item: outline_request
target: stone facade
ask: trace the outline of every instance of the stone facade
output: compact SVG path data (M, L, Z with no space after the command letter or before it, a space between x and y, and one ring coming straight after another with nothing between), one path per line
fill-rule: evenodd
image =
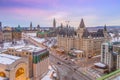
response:
M29 72L28 74L29 69L28 64L29 66L28 59L27 58L23 58L19 57L19 59L17 59L18 57L17 56L7 55L6 54L4 55L1 54L0 56L2 56L2 59L9 60L9 62L7 61L2 62L4 63L0 63L0 77L4 78L2 79L5 80L29 80ZM14 59L14 62L11 63L11 61L13 61Z
M7 42L5 41L9 42L7 41L12 41L12 31L10 31L4 30L3 33L3 41Z
M0 31L0 43L4 42L3 41L3 33L4 32Z
M28 70L29 74L29 78L33 79L34 80L39 80L43 78L44 76L48 71L48 67L49 63L48 64L49 58L48 59L49 55L49 54L48 50L43 48L42 51L40 47L40 50L37 50L37 48L39 48L34 46L34 49L36 50L32 51L33 50L33 46L32 48L30 44L30 46L28 45L29 46L24 46L20 48L16 48L12 47L13 48L8 48L7 51L3 52L6 54L7 54L23 57L27 57L29 61L29 72Z
M3 41L3 36L2 27L2 23L0 21L0 43L4 42Z
M20 40L22 37L22 30L20 26L17 27L12 29L12 39L15 40Z
M72 49L70 48L73 48L84 51L85 55L85 56L89 57L100 54L101 48L101 43L109 39L110 39L110 37L107 32L106 27L105 25L104 29L100 29L96 32L89 32L85 26L83 19L82 19L80 24L77 30L73 29L75 28L69 27L67 24L67 27L65 27L61 26L58 30L57 41L59 42L57 43L58 47L60 47L64 48L65 51L68 52Z

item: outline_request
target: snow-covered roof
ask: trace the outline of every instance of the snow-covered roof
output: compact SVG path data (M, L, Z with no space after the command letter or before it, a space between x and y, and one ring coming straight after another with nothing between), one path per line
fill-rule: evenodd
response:
M32 39L38 42L42 43L46 41L45 38L41 38L35 37L31 37Z
M102 68L106 67L106 65L102 63L98 62L99 63L94 63L95 66L104 67Z
M16 44L12 44L12 42L7 42L3 43L3 47L2 45L1 49L14 48L16 48L14 49L21 47L19 46L24 46L25 44L23 40L18 40L20 41L16 41Z
M23 40L19 40L21 41L17 41L16 44L12 44L12 42L10 42L4 43L4 47L0 49L2 50L6 49L5 50L9 48L10 49L14 49L18 51L26 50L31 52L35 52L40 51L46 48L38 47L37 47L34 45L28 44L26 45Z
M11 47L8 48L11 48L18 49L24 47L26 45L22 44L20 45L15 45Z
M7 78L1 77L0 76L0 80L5 80Z
M27 45L23 47L22 47L16 50L18 51L27 50L25 51L36 52L46 49L45 48L37 47L33 45Z
M19 57L6 54L0 54L0 64L8 65L11 64L17 60L21 58Z
M25 33L26 35L31 36L36 36L36 33Z
M83 53L83 51L79 50L74 50L75 53Z

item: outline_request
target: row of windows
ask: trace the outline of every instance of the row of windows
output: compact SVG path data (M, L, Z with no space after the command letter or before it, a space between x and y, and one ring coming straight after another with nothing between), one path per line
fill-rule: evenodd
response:
M25 53L19 53L21 54L12 53L9 55L20 56L21 57L23 55L31 55L31 53L27 53L29 52Z

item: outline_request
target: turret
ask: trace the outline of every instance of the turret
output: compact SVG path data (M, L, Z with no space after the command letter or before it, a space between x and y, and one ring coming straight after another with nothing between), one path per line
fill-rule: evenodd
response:
M85 29L86 29L83 18L82 18L77 30L77 37L80 38L81 38Z
M82 18L80 23L78 29L85 28L85 26L83 18Z
M32 30L32 21L30 24L30 30Z

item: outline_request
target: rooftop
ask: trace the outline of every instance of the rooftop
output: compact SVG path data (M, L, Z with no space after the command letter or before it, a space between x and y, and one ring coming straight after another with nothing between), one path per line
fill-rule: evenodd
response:
M25 51L36 52L46 49L44 48L38 47L34 45L30 44L26 44L23 40L19 40L19 41L14 42L16 43L9 42L3 43L3 47L0 48L1 51L7 50L9 48L10 49L14 49L18 51L27 50Z
M18 51L22 51L25 50L23 51L35 52L41 51L45 49L46 48L37 47L33 45L27 45L22 47L21 47L16 50Z
M38 42L42 43L46 41L44 38L32 37L31 36L32 39Z
M9 65L16 61L17 60L21 58L19 57L6 54L0 54L0 64Z

